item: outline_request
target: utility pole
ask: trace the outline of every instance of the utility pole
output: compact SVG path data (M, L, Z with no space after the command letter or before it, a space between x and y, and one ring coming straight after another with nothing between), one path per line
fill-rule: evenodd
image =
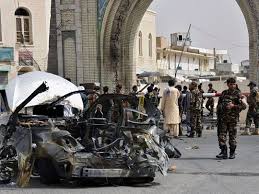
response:
M169 64L168 68L170 71L171 67L171 54L169 50L168 59L168 63L169 61L168 66Z
M182 50L182 52L181 52L179 60L178 65L175 71L175 77L176 79L178 69L180 65L182 57L186 43L188 37L190 33L191 25L190 23L188 30L188 31L185 38Z
M216 61L217 63L216 54L216 50L217 49L213 48L214 62L214 69L216 69Z

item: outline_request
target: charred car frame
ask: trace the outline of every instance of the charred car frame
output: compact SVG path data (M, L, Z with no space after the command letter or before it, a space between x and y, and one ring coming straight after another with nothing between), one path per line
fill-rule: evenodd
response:
M56 183L62 179L67 180L97 179L98 178L106 180L118 179L123 180L131 180L136 183L150 182L154 179L156 171L158 170L165 175L167 171L168 157L163 148L154 138L153 134L139 126L132 126L125 123L125 104L130 100L129 96L121 95L106 95L100 97L87 111L72 118L67 118L49 115L51 109L56 109L59 102L69 96L79 92L69 94L53 103L34 107L33 115L23 114L19 114L23 107L34 97L48 89L44 82L40 87L35 90L12 114L7 125L1 125L1 139L0 166L1 170L0 177L3 183L10 181L13 177L17 177L17 184L22 187L26 186L29 182L31 173L38 173L42 181L47 184ZM111 120L101 117L95 116L100 108L100 104L107 99L113 100L113 110ZM62 126L66 129L61 131Z

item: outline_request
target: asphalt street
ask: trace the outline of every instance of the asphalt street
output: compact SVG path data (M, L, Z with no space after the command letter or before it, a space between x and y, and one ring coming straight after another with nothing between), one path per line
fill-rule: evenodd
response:
M259 136L239 136L238 141L237 156L235 160L216 160L215 155L219 152L216 135L216 131L205 131L205 132L202 138L195 138L193 139L183 138L179 140L175 140L175 145L182 151L182 158L175 160L171 160L171 165L176 165L176 171L169 173L165 177L159 174L153 183L149 184L132 186L87 186L67 184L61 184L53 186L48 186L41 184L38 178L32 178L29 187L24 189L16 188L16 185L9 185L1 186L0 193L40 193L45 194L49 193L53 194L74 193L109 194L124 193L122 194L152 193L156 194L167 193L197 193L201 194L218 193L250 193L252 194L259 193Z

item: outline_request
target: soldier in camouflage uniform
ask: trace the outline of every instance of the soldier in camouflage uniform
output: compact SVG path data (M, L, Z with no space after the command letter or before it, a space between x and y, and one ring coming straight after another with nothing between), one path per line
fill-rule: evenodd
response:
M203 117L203 111L204 105L203 107L205 98L203 97L202 96L202 100L201 113L201 120ZM202 88L202 84L201 82L198 86L198 90L200 91L202 95L205 93L203 89Z
M226 142L227 138L227 134L229 134L229 138L230 154L229 159L234 159L235 157L236 144L237 144L236 140L237 130L236 125L237 127L237 122L239 118L239 114L242 110L246 109L246 106L241 99L241 95L240 91L236 89L236 80L233 78L228 78L227 83L228 89L223 91L221 96L219 99L217 108L218 124L218 140L221 151L216 157L220 159L227 159L228 157L227 147Z
M202 135L201 117L202 107L202 103L203 99L202 94L198 89L198 86L196 82L192 82L189 86L190 92L191 92L190 109L190 113L191 119L190 117L191 127L191 132L188 137L194 137L195 132L198 137L201 137Z
M212 97L208 97L208 99L206 103L206 107L208 111L209 109L209 116L213 116L214 106L214 98ZM208 85L209 88L208 93L217 93L217 91L212 88L213 86L210 82Z
M247 113L246 122L246 128L244 133L241 134L244 135L250 135L250 129L252 122L253 121L255 125L255 129L256 128L253 134L255 135L259 135L259 106L257 101L256 98L258 90L258 89L255 82L251 81L248 85L250 88L250 94L247 99L247 104L248 102L249 108Z

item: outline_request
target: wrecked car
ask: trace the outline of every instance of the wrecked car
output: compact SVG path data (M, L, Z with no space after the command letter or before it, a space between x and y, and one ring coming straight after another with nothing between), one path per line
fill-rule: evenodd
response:
M171 138L167 135L166 130L163 130L163 124L159 114L149 115L131 108L129 108L133 100L135 98L129 95L115 94L105 94L100 96L87 110L84 114L69 118L64 117L63 112L63 108L59 108L59 113L55 113L58 108L54 108L57 104L68 97L77 93L81 93L85 91L77 91L68 94L51 103L47 109L52 111L46 111L46 106L43 110L43 112L38 112L41 106L35 107L36 113L41 115L45 114L52 119L59 128L69 131L74 138L81 138L83 145L89 149L93 146L93 139L101 141L106 141L105 144L111 143L121 131L129 128L144 129L146 133L151 134L156 142L162 147L170 158L181 158L181 153L172 143ZM95 136L101 131L104 135L100 137ZM156 107L152 108L157 110L153 112L161 112ZM93 128L97 129L93 133Z
M124 120L124 115L123 108L126 102L127 96L114 96L113 101L113 106L110 120L100 115L101 109L100 101L94 103L83 115L76 118L76 125L80 124L80 127L75 129L73 124L68 126L72 129L66 130L62 130L58 128L57 120L59 115L49 117L48 110L56 108L56 104L51 104L35 106L32 115L28 114L18 114L29 102L39 94L44 92L48 89L45 83L42 83L32 94L19 105L11 115L7 124L1 126L1 131L0 168L4 170L0 174L0 179L5 183L9 181L14 177L17 177L17 184L22 187L26 186L29 182L31 174L33 171L39 174L41 181L47 184L57 183L61 180L77 180L102 179L106 181L114 179L129 180L135 183L144 183L153 181L155 174L158 170L165 175L167 171L168 163L168 157L163 148L155 141L154 137L150 132L139 127L131 127L123 124ZM72 136L69 131L76 131L78 134L78 139Z

